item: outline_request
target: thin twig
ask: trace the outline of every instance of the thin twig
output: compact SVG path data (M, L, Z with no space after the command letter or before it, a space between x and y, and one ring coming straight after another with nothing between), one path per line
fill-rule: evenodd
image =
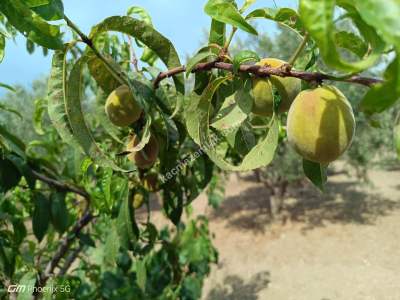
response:
M77 247L77 248L73 250L71 254L67 257L62 268L60 268L60 270L58 274L58 276L62 276L65 275L73 263L77 258L82 250L84 246L82 243Z
M87 199L91 198L90 197L88 193L83 189L74 185L56 180L34 170L32 170L32 175L37 179L41 181L62 191L68 191L82 196Z
M93 216L88 209L83 215L77 222L71 231L71 232L67 233L66 235L62 240L56 252L52 258L48 263L43 274L41 275L40 280L40 285L44 287L47 281L54 273L54 271L57 267L62 258L63 258L69 249L75 239L86 225L90 223L93 218Z
M225 53L227 52L230 45L237 30L237 28L236 27L232 27L232 30L230 35L223 48L223 49Z
M309 35L307 31L304 36L302 41L299 45L290 59L288 63L289 65L294 66L294 65L296 61L307 44L307 43L309 39Z
M272 75L282 77L293 77L301 79L305 81L314 82L321 82L325 80L338 81L343 82L354 83L370 87L375 84L382 83L381 79L365 77L356 75L348 77L338 77L333 75L317 72L313 72L297 71L286 67L274 68L265 66L253 65L241 65L239 68L239 72L252 74L258 77L268 77ZM213 61L215 62L201 63L195 66L192 71L193 73L200 72L209 71L212 69L218 69L233 72L233 65L228 63ZM180 66L161 73L156 78L153 83L154 88L158 88L161 81L165 79L176 75L185 72L186 68L185 66Z
M44 271L40 276L40 280L38 283L39 286L45 286L47 281L54 273L54 271L58 266L61 260L66 254L72 245L74 241L78 236L82 229L92 221L93 216L90 210L90 196L84 189L68 183L62 182L53 178L51 178L35 170L32 170L32 175L37 179L59 190L65 191L72 192L83 197L87 204L82 216L74 225L70 232L66 233L54 255L48 263Z
M98 51L94 45L93 41L85 34L65 15L64 14L64 19L69 27L77 33L81 39L83 43L85 43L93 52L100 60L102 60L106 67L110 72L120 83L120 84L124 84L129 85L129 84L126 78L119 71L115 69L108 59L107 59Z
M130 52L130 61L132 65L133 65L136 72L139 72L138 61L135 51L133 47L132 40L130 36L128 34L128 40Z

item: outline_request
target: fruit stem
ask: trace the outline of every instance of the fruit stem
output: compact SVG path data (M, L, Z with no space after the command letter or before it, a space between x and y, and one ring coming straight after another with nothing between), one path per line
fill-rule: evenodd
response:
M125 84L129 86L129 83L119 71L115 70L115 69L109 61L98 51L94 45L92 40L85 34L80 30L78 26L73 23L66 15L64 15L64 19L69 27L78 34L82 41L84 43L89 47L100 60L102 60L106 67L111 73L122 85Z
M290 59L288 63L289 65L293 66L300 55L301 53L304 49L309 39L309 35L308 32L306 32L301 43L299 45Z

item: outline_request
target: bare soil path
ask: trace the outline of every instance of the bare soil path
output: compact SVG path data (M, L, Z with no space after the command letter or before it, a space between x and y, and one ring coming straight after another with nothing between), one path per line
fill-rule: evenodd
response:
M331 176L327 194L322 194L312 188L308 187L297 190L294 197L286 199L285 217L283 222L271 223L265 211L265 197L268 197L267 191L261 185L249 180L245 181L235 178L231 179L227 187L227 197L219 209L209 213L211 230L215 235L214 242L220 254L220 262L212 271L211 276L207 279L203 293L203 300L340 300L400 300L400 171L374 171L369 174L374 186L363 185L344 175ZM205 199L195 202L196 210L201 210Z

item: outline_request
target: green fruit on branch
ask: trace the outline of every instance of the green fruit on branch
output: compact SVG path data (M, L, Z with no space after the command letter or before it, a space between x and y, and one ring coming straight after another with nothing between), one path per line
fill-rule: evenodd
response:
M355 129L355 121L352 107L346 98L336 87L330 86L324 86L311 90L303 91L297 96L289 110L287 122L287 133L289 142L298 153L306 159L315 162L323 164L327 164L335 160L344 153L351 143Z
M159 152L159 146L158 142L152 134L149 141L142 150L136 152L132 152L132 153L128 155L128 159L133 162L134 162L137 167L141 169L145 169L149 168L156 162ZM130 151L139 144L140 140L136 135L133 135L130 141L127 146L127 151Z
M142 180L143 187L148 191L151 192L156 192L159 188L158 179L158 175L155 173L151 173L146 175L145 175Z
M108 117L113 124L120 127L124 127L128 126L137 121L141 117L142 109L136 101L127 85L122 85L113 91L108 97L105 106L105 110Z
M136 192L133 197L132 202L133 200L133 207L136 209L140 208L143 205L144 201L145 198L143 194L139 192Z
M301 80L297 78L288 77L270 76L270 78L255 78L253 81L253 90L254 102L252 112L255 114L263 116L271 116L273 113L273 106L274 96L273 87L275 87L281 97L281 102L279 106L278 112L283 113L288 111L291 104L301 90ZM264 66L268 66L274 68L278 68L287 63L286 62L275 58L266 58L258 62L257 65Z

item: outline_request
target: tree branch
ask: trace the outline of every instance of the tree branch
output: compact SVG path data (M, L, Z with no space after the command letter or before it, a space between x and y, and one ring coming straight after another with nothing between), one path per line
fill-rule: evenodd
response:
M86 199L90 199L90 195L83 189L74 185L67 183L62 182L49 177L34 170L31 170L33 176L37 179L41 181L62 191L68 191L82 196Z
M40 280L38 283L39 286L45 286L46 282L54 273L54 271L58 266L61 260L66 254L70 248L74 241L78 236L82 229L92 221L93 216L90 210L90 196L84 189L71 184L59 181L55 179L49 177L37 171L32 170L32 175L39 180L60 190L72 192L85 198L87 204L82 216L75 224L71 231L66 234L62 240L59 246L54 255L47 265L44 272L40 275Z
M370 87L375 84L382 83L383 80L375 78L364 77L356 75L349 77L338 77L333 75L317 72L309 72L292 70L289 65L278 68L254 65L241 65L238 72L252 74L258 77L268 77L272 75L282 77L293 77L312 82L321 82L325 80L338 81L343 82L354 83ZM233 65L228 63L215 61L214 62L200 63L193 68L192 73L208 71L215 69L223 70L233 72ZM161 81L165 79L186 71L186 66L180 66L161 73L156 78L153 83L154 89L158 88Z
M84 43L89 47L100 60L102 60L107 69L108 69L115 78L115 79L119 81L121 85L124 84L129 85L128 81L126 79L119 71L115 69L109 61L98 51L94 45L93 41L85 34L65 15L64 14L64 19L69 27L78 34L82 41Z
M307 43L309 39L309 35L307 31L304 36L302 41L288 62L289 65L294 66L294 65L296 61L307 44Z
M86 225L90 223L93 218L93 216L89 210L86 210L82 217L76 223L73 228L62 240L55 254L52 259L48 263L44 272L40 278L40 285L45 287L46 282L51 276L61 260L65 255L69 249L75 239Z
M74 249L72 253L67 257L63 266L60 270L58 274L58 276L62 276L65 275L73 263L79 255L83 248L83 244L81 244L75 249Z

